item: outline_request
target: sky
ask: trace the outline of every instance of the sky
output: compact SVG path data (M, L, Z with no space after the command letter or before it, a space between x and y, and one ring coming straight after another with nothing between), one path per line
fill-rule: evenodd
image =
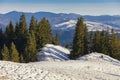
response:
M43 11L47 12L62 13L75 13L83 15L120 15L120 0L0 0L0 13L6 13L11 11L15 11L30 12L38 12Z

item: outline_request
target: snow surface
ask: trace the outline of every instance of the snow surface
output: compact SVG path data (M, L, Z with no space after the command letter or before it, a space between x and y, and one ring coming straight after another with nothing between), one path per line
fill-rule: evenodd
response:
M58 61L69 60L68 55L69 53L70 55L70 51L67 49L61 46L55 45L57 46L50 44L46 44L48 45L44 45L46 46L42 48L38 53L39 57L38 60L41 61Z
M114 59L110 57L100 53L93 53L86 55L82 57L78 58L78 60L59 61L52 61L54 62L46 61L30 63L24 64L26 63L17 63L6 61L0 61L0 80L120 80L120 61Z
M111 29L109 30L113 29L117 30L117 33L120 29L120 28L116 28L109 25L96 22L87 21L85 22L86 24L89 32L90 31L100 31L105 30L106 31L107 29ZM56 29L68 30L69 29L74 29L77 22L77 20L69 20L69 21L57 24L54 25Z

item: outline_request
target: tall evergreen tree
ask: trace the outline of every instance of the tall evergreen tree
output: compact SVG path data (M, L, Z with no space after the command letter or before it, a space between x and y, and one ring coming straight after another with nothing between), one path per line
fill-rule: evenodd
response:
M92 47L92 51L95 52L100 52L101 50L100 37L100 32L98 31L94 34L92 44L93 44Z
M2 28L0 28L0 61L2 59L2 55L1 51L4 43L4 34L2 30Z
M10 49L10 55L11 61L15 62L19 62L19 54L14 43L12 41Z
M2 28L0 28L0 49L1 49L4 43L4 34L2 30Z
M35 34L36 33L37 25L37 21L33 15L31 18L29 30L30 34L32 30Z
M75 58L83 55L88 53L88 44L87 39L88 41L87 35L88 35L86 26L84 22L84 19L82 18L78 18L78 21L76 25L75 33L73 41L73 51L72 51L70 56L71 58Z
M17 48L19 52L20 53L24 55L23 52L24 54L24 49L27 42L28 33L28 29L25 16L23 13L20 18L19 25L17 22L16 26L16 30L15 28L16 32L15 30L16 36L16 42Z
M3 60L10 61L10 56L9 51L6 45L4 44L3 48L1 52L3 56Z
M5 35L5 41L7 42L5 42L8 47L9 49L10 47L11 42L13 42L15 38L15 31L14 26L11 20L9 24L6 28Z
M33 31L31 31L31 33L29 35L25 49L26 58L25 56L26 63L27 62L32 62L37 61L37 57L36 44L35 36Z
M37 49L41 48L46 44L51 44L52 42L52 33L49 21L45 18L44 18L39 22L37 32L38 30L37 36L36 40L37 38Z

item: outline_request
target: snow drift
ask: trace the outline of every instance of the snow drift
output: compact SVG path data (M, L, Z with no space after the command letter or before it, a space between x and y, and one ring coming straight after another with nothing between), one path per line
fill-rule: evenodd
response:
M69 60L68 56L70 53L71 52L67 49L63 47L57 45L57 46L50 44L46 44L48 45L44 45L46 46L42 48L38 53L39 57L38 56L39 61L58 61Z
M81 57L76 60L60 61L51 61L53 62L46 61L30 63L17 63L6 61L0 61L0 80L120 80L120 61L119 61L108 56L100 53L92 53ZM53 48L53 45L47 45L46 44L47 48L52 46ZM43 50L48 50L45 48L43 48ZM56 46L57 49L60 46ZM67 52L66 48L65 51ZM64 47L63 50L64 52Z

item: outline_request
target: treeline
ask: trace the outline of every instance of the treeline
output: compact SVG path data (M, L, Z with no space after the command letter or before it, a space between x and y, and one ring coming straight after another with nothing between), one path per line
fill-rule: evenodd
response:
M90 53L91 52L95 52L102 53L108 55L112 57L120 60L120 39L113 30L110 31L109 29L106 31L103 30L103 31L90 32L90 34L88 37L88 32L86 26L85 22L84 24L84 19L82 18L78 18L78 21L76 25L75 34L74 36L72 50L70 56L71 59L74 59L86 54Z
M19 23L18 21L15 26L14 26L12 21L11 20L8 26L7 26L5 31L2 31L2 29L0 29L0 59L2 60L18 62L32 62L37 61L38 58L37 51L41 48L46 44L54 44L58 45L60 44L58 38L58 34L55 35L57 36L53 36L52 34L52 30L51 30L49 21L45 18L42 18L41 21L38 22L33 15L31 18L30 24L31 25L27 26L26 19L25 15L23 13L20 17Z

